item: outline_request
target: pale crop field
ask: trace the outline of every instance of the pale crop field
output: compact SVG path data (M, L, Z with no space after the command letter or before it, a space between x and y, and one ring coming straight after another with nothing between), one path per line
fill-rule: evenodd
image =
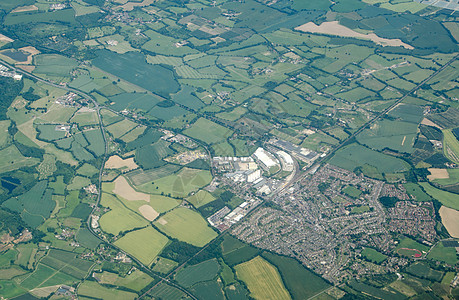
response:
M286 289L276 268L259 256L247 262L240 264L235 267L237 276L240 279L245 282L251 294L249 295L256 299L291 299L290 295Z

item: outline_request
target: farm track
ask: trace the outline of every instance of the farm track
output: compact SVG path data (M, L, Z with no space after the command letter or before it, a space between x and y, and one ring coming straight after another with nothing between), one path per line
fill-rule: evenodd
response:
M338 151L369 126L376 122L380 118L388 113L398 105L404 101L407 97L422 87L426 83L433 78L450 65L459 57L459 53L433 73L409 91L405 92L401 98L368 121L332 150L325 157L321 158L308 169L317 169ZM105 150L104 159L99 174L99 188L97 201L92 213L99 206L101 195L102 175L108 152L108 145L105 130L100 113L100 109L105 107L98 104L96 100L89 95L76 89L58 85L43 79L21 69L18 69L11 65L0 59L0 63L20 73L46 84L75 93L92 102L96 108L99 120L100 127L103 134L105 145ZM147 295L152 289L164 282L180 290L193 299L198 299L186 289L177 284L173 283L169 278L188 263L192 259L198 255L229 230L225 230L216 237L195 254L186 261L164 276L160 276L153 272L134 257L130 255L131 259L139 265L143 271L151 276L161 279L155 285L139 297L140 300ZM306 172L303 173L299 172L286 184L279 190L275 191L270 197L274 197L294 184L304 179L310 173ZM90 225L90 217L87 221L88 228L93 235L101 239L92 229ZM120 251L121 249L109 242L103 240L103 242ZM249 215L257 210L264 205L260 205L252 210ZM222 126L228 127L228 123ZM209 151L206 146L205 149Z

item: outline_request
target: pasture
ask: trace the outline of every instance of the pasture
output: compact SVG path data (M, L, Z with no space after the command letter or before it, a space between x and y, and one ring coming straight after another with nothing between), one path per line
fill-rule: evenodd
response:
M207 282L202 282L198 283L191 288L193 294L197 296L199 298L197 299L208 300L225 300L225 298L222 289L222 285L220 281L205 281Z
M364 147L356 144L352 144L341 149L331 158L330 163L339 167L352 171L357 167L361 167L367 164L376 167L379 171L387 173L393 173L402 172L408 169L408 164L400 159L383 154Z
M119 138L127 132L131 130L135 127L137 126L137 124L127 119L123 119L123 120L112 124L107 127L106 128L109 133L115 138Z
M445 156L449 158L452 162L459 163L459 142L452 132L451 129L447 129L442 131L444 136L443 141L443 147Z
M48 76L61 77L69 77L72 70L78 65L76 60L69 58L56 54L41 54L34 57L34 63L36 67L33 73L39 74L43 74Z
M111 103L111 108L117 111L121 111L125 109L137 109L145 111L149 111L157 104L161 101L159 97L150 94L144 93L123 93L115 96L109 97Z
M9 280L0 280L0 290L3 298L4 297L9 298L11 299L26 293L25 289L21 287L13 281Z
M421 182L419 183L426 193L443 204L444 206L457 210L459 210L459 200L458 202L459 196L455 194L438 189L434 187L427 182Z
M154 222L155 226L168 235L198 247L202 247L217 236L216 232L212 228L208 226L207 222L202 218L200 214L184 207L179 207L169 212Z
M163 282L154 288L152 290L149 295L151 295L154 297L162 299L179 300L183 299L187 296L182 291Z
M181 169L178 173L163 177L147 183L137 186L137 190L153 194L162 194L174 197L186 197L192 192L197 190L205 186L211 182L212 177L209 171L205 170L190 169L185 167Z
M162 166L166 164L162 159L175 153L170 147L170 143L164 140L160 140L151 145L144 146L136 150L135 155L135 160L143 169L147 169L156 168Z
M77 258L75 253L73 253L55 249L51 249L48 254L48 255L43 258L40 263L48 266L66 274L72 276L76 278L83 278L87 274L91 267L94 263L90 261Z
M116 235L121 232L141 227L148 225L148 222L138 214L126 208L115 196L103 192L101 201L101 205L105 207L110 208L110 211L101 216L99 222L101 229L106 232Z
M198 208L211 202L215 200L216 199L213 195L208 192L204 190L200 190L192 196L187 198L187 201L191 203L194 207Z
M142 185L147 183L167 176L174 173L178 172L181 168L180 166L169 164L161 167L148 170L141 170L141 169L130 172L126 175L131 182L136 186Z
M101 285L94 281L85 281L77 288L78 295L83 296L96 297L102 299L125 300L133 300L137 298L137 294L130 292L113 289L108 288Z
M40 181L27 192L16 198L11 198L2 204L2 206L22 214L23 216L27 216L25 220L27 224L33 227L36 227L45 221L44 220L50 216L56 205L55 201L52 198L53 189L47 189L47 181Z
M84 176L90 177L98 173L99 170L95 167L94 166L87 163L86 163L81 166L81 167L77 169L77 174Z
M422 190L418 184L409 182L404 184L403 185L407 192L412 198L413 199L417 201L430 201L431 199L428 194L427 194Z
M388 148L401 152L411 153L414 149L413 148L417 133L417 124L409 122L383 120L372 125L370 129L367 129L357 136L358 141L374 149L381 150Z
M70 121L73 122L78 123L79 126L83 126L94 125L99 124L99 120L96 111L88 109L79 109L74 115L71 119Z
M434 180L432 181L441 185L452 185L458 183L459 183L459 169L443 169L448 173L444 176L441 177L443 178L439 178L437 177L430 180ZM428 178L430 176L429 174Z
M406 268L407 272L417 277L424 278L434 281L439 281L441 280L443 276L443 272L431 269L426 262L417 262Z
M157 212L162 213L166 212L180 205L181 201L176 199L160 195L151 195L150 202L150 204Z
M122 277L115 273L105 271L101 274L97 276L100 278L100 283L104 284L108 284L117 286L121 286L135 291L140 291L154 280L149 276L143 272L139 270L135 270L130 274Z
M92 61L95 66L124 80L140 87L144 89L160 95L164 97L168 97L170 93L174 93L178 91L179 86L174 76L173 71L162 66L156 65L151 65L146 62L143 54L136 52L129 52L122 55L105 50L98 50L96 53L96 58Z
M180 270L175 276L175 280L181 285L186 287L190 287L199 282L208 281L214 279L217 275L220 269L220 266L216 259L212 259L200 263L196 265L189 266L185 268Z
M167 274L177 266L178 266L178 263L172 260L161 257L160 256L152 269L153 271L158 272L163 274Z
M34 272L24 278L20 283L21 287L29 290L34 288L51 286L63 284L70 285L79 280L58 270L57 270L44 265L45 264L38 264L38 265Z
M250 296L256 299L291 299L290 295L286 289L277 269L259 256L258 256L251 260L235 266L236 276L246 284L250 292Z
M427 256L427 258L441 262L444 262L451 265L454 265L458 262L458 258L456 254L456 249L453 247L445 247L442 242L440 242L433 248L431 250Z
M213 144L221 141L232 135L233 133L231 130L213 122L203 118L200 118L189 128L184 131L183 133L191 137L202 141L208 144Z
M6 148L0 150L0 173L2 173L25 167L33 166L39 163L39 159L32 157L24 157L14 145L11 145Z
M84 247L85 247L89 249L95 249L101 242L98 238L93 235L88 229L84 228L80 228L77 233L76 235L76 239L78 243L79 243Z
M135 140L141 135L143 134L146 128L145 126L138 126L126 133L120 137L125 143L129 143Z
M159 255L162 250L167 244L169 239L150 226L148 227L130 232L115 242L114 244L122 249L128 253L132 255L145 265L150 266L153 262L155 258Z

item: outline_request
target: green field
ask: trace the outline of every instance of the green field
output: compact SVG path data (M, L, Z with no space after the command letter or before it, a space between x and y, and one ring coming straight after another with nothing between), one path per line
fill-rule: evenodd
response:
M179 207L166 214L156 221L154 223L158 228L166 234L173 237L196 246L201 247L203 246L217 236L216 232L208 226L207 222L201 217L201 215L194 211L183 207Z
M355 199L359 198L362 193L360 190L353 186L347 186L343 188L342 192L349 196L350 197Z
M27 192L16 198L11 198L2 204L2 206L21 214L27 224L33 227L37 227L45 221L51 214L56 204L52 199L52 189L47 188L47 181L40 181Z
M451 160L456 163L459 163L459 142L457 138L453 134L451 129L447 129L442 131L444 136L443 141L443 147L445 156L449 158Z
M152 295L153 297L162 299L179 300L184 299L186 296L182 291L163 282L151 290L149 295Z
M4 297L9 298L13 298L21 295L26 293L26 290L22 288L13 281L5 280L0 280L0 294Z
M130 274L122 277L115 273L105 271L101 274L97 276L101 279L99 283L104 284L108 284L117 286L121 286L135 291L140 291L154 280L149 276L143 272L139 270L135 270Z
M368 146L374 149L381 150L388 148L401 152L409 153L413 152L413 145L416 138L417 130L417 124L415 123L398 121L391 121L385 120L376 123L369 129L367 129L360 134L359 134L357 138L359 142Z
M187 199L187 201L191 203L194 207L198 208L211 202L215 200L216 199L213 195L208 192L204 190L200 190L195 194Z
M120 200L119 200L114 196L109 194L103 193L102 196L101 205L105 207L110 208L110 211L106 213L100 218L99 223L103 231L116 235L123 231L130 230L134 228L140 228L149 224L144 218L130 210L125 207Z
M425 191L426 193L446 206L454 209L459 210L459 196L456 194L450 193L436 188L426 182L423 182L419 183Z
M71 59L60 55L54 54L44 54L35 56L34 61L35 65L37 66L33 73L44 74L48 76L65 77L69 77L72 70L77 66L77 62L75 59Z
M224 240L221 245L223 257L226 263L230 266L234 266L248 260L252 259L260 253L260 250L244 243L236 239L231 236L225 236Z
M11 171L22 167L26 167L35 165L39 163L39 161L37 158L29 157L24 157L14 145L8 147L0 150L0 173Z
M127 132L131 130L135 127L137 126L137 124L127 119L123 119L122 121L112 124L106 128L114 138L118 138L122 136Z
M191 192L196 191L210 183L212 179L211 173L206 170L200 170L187 168L185 167L175 174L163 177L159 179L137 186L138 190L148 193L155 194L161 194L174 197L187 197Z
M447 170L449 177L450 178L434 179L433 182L436 183L437 183L441 185L452 185L458 183L459 183L459 169L447 169Z
M61 272L76 278L80 278L85 277L91 267L94 263L90 261L81 259L77 257L75 253L60 250L56 249L51 249L48 254L39 262L42 264L57 270Z
M49 267L42 264L39 264L33 273L24 278L20 283L22 287L29 290L39 287L44 287L62 284L66 284L69 285L79 280L58 270Z
M330 163L342 168L352 171L356 168L364 166L366 164L376 167L380 172L391 173L401 172L408 169L408 164L402 160L372 150L356 144L353 144L340 150L331 158Z
M387 256L379 252L372 248L368 248L368 247L363 249L361 254L367 259L378 264L384 261L387 257Z
M152 269L153 271L165 274L169 273L172 270L178 265L178 263L172 260L161 257L159 257L157 262L155 264Z
M184 131L183 133L191 137L202 141L208 144L213 144L221 141L232 135L233 133L231 130L213 122L203 118L200 118L189 128Z
M442 243L440 242L428 253L427 258L438 261L444 262L451 265L457 264L458 260L455 248L453 247L444 247Z
M171 93L177 92L179 86L171 70L159 65L151 65L146 63L144 54L136 52L129 52L122 55L105 50L100 50L96 52L96 57L93 61L93 64L97 67L103 70L140 87L160 95L166 97Z
M214 279L217 275L220 269L220 267L216 259L212 259L207 261L202 262L196 265L189 266L185 268L180 270L175 276L175 280L181 285L186 287L190 287L199 282L208 281Z
M76 235L76 240L84 247L91 249L95 249L101 242L101 240L93 235L89 230L85 228L81 228Z
M148 169L160 167L166 164L162 159L175 153L170 147L170 143L164 140L160 140L156 142L156 143L142 147L136 150L135 155L135 159L136 163L142 167L142 169Z
M406 268L407 272L417 277L424 278L435 281L439 281L441 280L443 276L443 272L431 269L427 263L423 262L417 262Z
M235 266L236 276L246 284L250 292L250 296L256 299L291 299L290 295L286 289L277 269L259 256L247 262Z
M132 299L133 300L137 298L137 294L130 292L113 289L108 288L101 285L94 281L84 281L79 287L77 291L79 296L83 296L96 297L100 299L111 299L124 300L128 300Z
M418 184L412 183L407 183L403 185L410 196L414 197L413 199L417 201L430 201L431 199L428 194L427 194L422 190Z
M115 245L119 247L139 260L144 264L148 266L152 264L157 255L161 252L168 242L168 238L163 235L150 226L148 227L130 232L115 242Z
M294 299L308 299L320 293L331 286L324 280L307 269L294 259L273 254L268 252L265 252L261 255L276 267L281 275L286 287Z

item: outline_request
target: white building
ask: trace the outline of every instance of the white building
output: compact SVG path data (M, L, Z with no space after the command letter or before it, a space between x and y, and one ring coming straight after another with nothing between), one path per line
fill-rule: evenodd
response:
M259 147L255 152L253 155L255 156L255 158L262 162L268 169L275 166L279 166L279 163L276 158L271 155L270 153L263 149L264 148Z
M259 169L256 170L248 174L247 175L247 182L251 183L255 181L261 177L261 170Z
M283 151L277 151L276 153L279 158L280 158L282 164L283 170L289 172L293 171L294 166L294 162L291 156L287 153Z

